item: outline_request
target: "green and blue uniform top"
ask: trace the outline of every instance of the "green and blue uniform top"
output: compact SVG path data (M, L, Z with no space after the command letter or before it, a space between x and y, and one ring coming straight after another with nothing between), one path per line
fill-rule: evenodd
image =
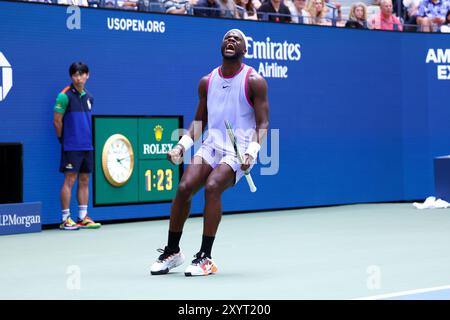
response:
M64 151L86 151L93 150L92 137L92 127L91 112L94 100L91 94L85 90L80 93L72 84L62 90L57 97L55 106L53 111L64 114L63 119L63 123L62 142Z

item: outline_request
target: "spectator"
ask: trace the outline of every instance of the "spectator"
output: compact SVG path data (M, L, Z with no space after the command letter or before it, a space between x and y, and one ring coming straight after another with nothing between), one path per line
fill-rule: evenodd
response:
M347 20L345 24L345 27L348 28L363 29L364 27L358 22L354 20Z
M258 18L261 20L268 20L274 22L291 22L291 14L289 8L284 4L282 0L268 0L261 5L258 10Z
M136 11L138 8L138 0L117 0L117 6L115 7L125 10L132 10Z
M94 7L96 8L101 7L101 0L87 0L89 7Z
M403 6L405 7L404 24L404 30L411 31L417 31L416 24L417 26L417 18L418 10L421 0L403 0Z
M349 17L345 27L347 27L354 22L357 23L352 27L359 28L368 28L367 21L367 8L365 4L361 2L356 2L358 3L353 3L350 8ZM356 25L359 24L360 26Z
M138 9L136 10L143 12L165 12L165 8L163 3L161 1L157 0L138 0Z
M446 13L450 8L450 2L447 0L422 0L420 3L417 16L417 23L420 27L420 31L426 32L437 31L441 25L445 22Z
M392 0L380 0L380 12L371 16L369 20L369 25L371 29L390 30L394 30L403 31L403 28L399 19L392 14L393 12Z
M443 25L441 26L440 31L443 33L450 33L450 10L447 11L447 12L445 21Z
M262 4L259 0L252 0L253 6L254 6L257 11Z
M104 8L116 8L116 0L105 0L104 4L103 5Z
M241 19L250 20L257 20L256 8L251 0L235 0L236 6L239 16Z
M171 14L192 14L192 7L196 4L198 0L165 0L164 2L165 12Z
M328 10L325 4L324 0L310 0L307 6L307 10L311 17L311 23L315 25L331 25L331 21L327 18L326 18L328 11Z
M221 7L217 1L218 0L199 0L199 1L194 7L194 15L198 16L209 17L220 17L221 15Z
M221 17L228 18L232 18L239 19L239 17L234 0L216 0L220 6L221 8Z
M329 9L327 13L326 18L330 19L330 21L341 21L342 19L341 4L338 2L332 2L329 0L324 0L325 4L324 5Z
M86 0L57 0L57 4L65 5L76 6L88 7L89 5L88 1ZM52 2L51 0L50 2Z
M398 17L401 18L403 18L405 14L405 8L404 8L402 0L392 0L393 4L393 14Z
M293 23L310 24L310 15L306 10L306 0L296 0L290 1L290 0L285 2L286 5L289 9L291 13Z

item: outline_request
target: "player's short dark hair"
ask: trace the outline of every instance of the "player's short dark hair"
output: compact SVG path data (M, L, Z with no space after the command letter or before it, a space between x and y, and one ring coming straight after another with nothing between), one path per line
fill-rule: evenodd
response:
M81 62L76 62L72 63L69 69L69 73L71 77L76 73L84 74L88 74L89 73L89 69L87 65Z

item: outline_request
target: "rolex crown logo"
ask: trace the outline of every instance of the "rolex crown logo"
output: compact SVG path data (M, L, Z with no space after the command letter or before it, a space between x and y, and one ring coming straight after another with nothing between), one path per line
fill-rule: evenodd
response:
M164 129L160 125L156 125L154 129L155 134L155 138L157 142L161 141L162 137L162 134Z

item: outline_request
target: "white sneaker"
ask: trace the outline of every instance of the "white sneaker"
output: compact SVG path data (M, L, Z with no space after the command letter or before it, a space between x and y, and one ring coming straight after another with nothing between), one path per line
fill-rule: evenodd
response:
M204 276L215 273L219 270L218 269L216 265L211 258L206 257L204 252L199 252L194 256L195 258L185 271L185 276Z
M181 250L177 253L170 252L167 246L163 249L157 249L158 252L162 253L158 258L158 259L151 267L151 274L156 275L167 274L170 270L183 264L185 257Z

